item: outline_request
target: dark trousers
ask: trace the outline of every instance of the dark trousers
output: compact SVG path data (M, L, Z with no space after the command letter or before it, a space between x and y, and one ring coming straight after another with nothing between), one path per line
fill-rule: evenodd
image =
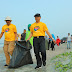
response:
M48 45L48 49L49 51L51 41L49 40Z
M54 45L55 45L53 41L52 40L51 47L53 52L53 48L55 51Z
M45 42L45 38L44 37L40 37L38 38L34 38L33 41L34 50L37 62L37 65L40 66L42 65L42 61L46 61L46 55ZM42 58L41 60L40 53L41 51Z

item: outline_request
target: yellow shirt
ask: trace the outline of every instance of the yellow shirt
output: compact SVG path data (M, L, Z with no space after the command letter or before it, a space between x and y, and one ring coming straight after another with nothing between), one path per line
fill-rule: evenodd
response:
M49 30L48 29L45 23L40 22L38 23L33 23L30 28L30 30L33 34L33 37L41 36L45 36L45 31Z
M7 24L2 27L2 32L6 33L5 34L5 40L8 41L15 41L15 36L14 32L17 32L16 26L12 24L11 24L8 26Z

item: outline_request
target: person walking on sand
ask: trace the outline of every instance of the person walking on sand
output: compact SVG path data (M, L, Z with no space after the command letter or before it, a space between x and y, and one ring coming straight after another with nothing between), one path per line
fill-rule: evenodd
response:
M6 24L2 27L2 31L0 35L0 39L3 35L4 34L5 34L4 47L4 51L6 58L6 64L3 66L8 66L10 62L10 54L12 56L15 44L15 41L17 41L17 30L15 25L11 24L11 20L12 21L10 17L8 15L5 20L6 22Z
M49 36L48 43L48 50L49 50L51 43L51 38Z
M71 36L71 43L72 41L72 34Z
M43 66L46 66L46 55L45 42L45 37L44 39L45 35L45 31L47 34L48 35L49 35L51 39L52 39L55 44L56 42L48 30L48 29L45 23L41 22L40 23L41 15L39 14L35 14L37 15L34 15L36 22L31 25L30 29L31 33L29 37L26 41L31 40L29 39L33 36L34 37L33 42L34 50L37 62L37 67L36 65L35 69L41 68L43 62ZM39 51L40 53L41 51L42 58L43 59L41 59Z
M68 49L72 48L70 47L71 39L70 33L68 33L67 42L67 49Z
M54 48L55 44L54 42L51 38L51 45L52 51L55 50L55 46ZM55 39L56 41L55 36L53 33L52 36L54 39L54 41Z
M59 46L61 41L58 35L56 41L57 46Z

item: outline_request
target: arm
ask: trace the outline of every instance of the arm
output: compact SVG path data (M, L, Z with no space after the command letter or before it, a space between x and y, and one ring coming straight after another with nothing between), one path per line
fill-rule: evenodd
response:
M21 38L19 39L22 39L22 35L21 33Z
M0 40L1 39L4 33L5 32L1 32L0 36Z
M0 35L0 39L1 39L5 31L4 32L4 27L3 25L2 30Z
M30 39L33 35L32 31L29 37L26 41L30 40Z
M56 42L48 30L46 32L48 36L52 39L55 44Z
M46 32L48 36L52 39L53 38L49 31L47 30Z
M13 32L15 33L15 41L18 41L17 36L17 32Z
M46 25L45 23L44 25L44 30L51 39L53 39L53 38L49 31L48 30L47 26Z
M17 36L17 30L15 24L13 28L13 29L15 36L15 41L18 41Z

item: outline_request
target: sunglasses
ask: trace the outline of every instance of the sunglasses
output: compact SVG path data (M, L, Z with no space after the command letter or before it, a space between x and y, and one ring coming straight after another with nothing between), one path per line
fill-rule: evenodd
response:
M6 20L6 22L8 21L12 22L10 20Z
M9 21L11 20L7 20L5 21Z

